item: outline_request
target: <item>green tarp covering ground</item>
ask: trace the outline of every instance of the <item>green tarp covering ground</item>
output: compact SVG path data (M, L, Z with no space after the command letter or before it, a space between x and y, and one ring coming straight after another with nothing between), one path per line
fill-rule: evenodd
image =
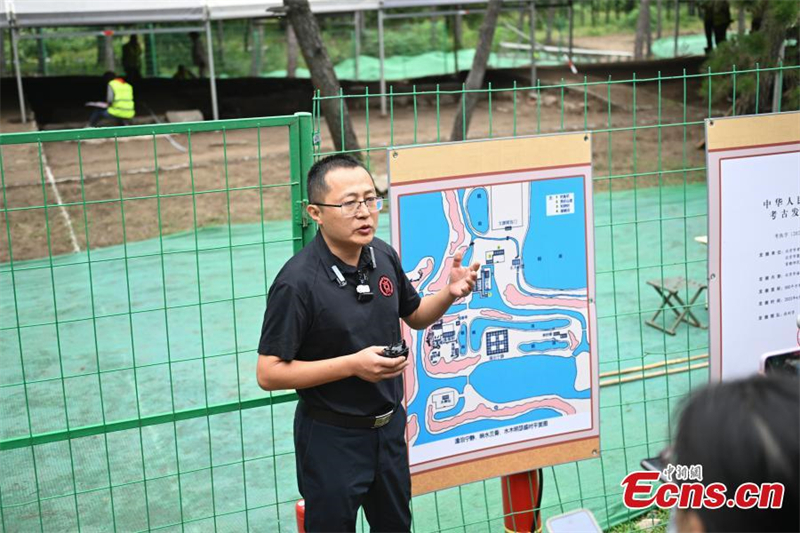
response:
M463 49L458 52L458 70L454 53L449 51L435 51L413 56L402 56L398 55L386 57L384 63L384 73L386 81L396 81L448 75L460 71L467 71L471 68L475 49ZM356 66L353 58L347 59L333 66L339 80L371 82L380 81L380 62L376 56L360 55L358 63L358 77L355 71ZM493 69L521 68L531 65L526 51L509 51L491 53L488 66ZM698 35L683 35L679 37L678 56L703 55L706 43L704 34ZM665 37L655 41L651 47L655 58L673 58L674 41L673 37ZM551 53L537 52L537 66L549 66L566 64L566 60ZM263 76L282 78L286 77L286 70L273 70ZM296 72L297 78L307 78L311 75L307 69L299 68Z
M454 52L435 51L415 56L398 56L386 57L384 64L386 81L394 81L453 74L456 70ZM358 70L358 77L355 76L355 59L347 59L335 65L334 69L339 80L380 81L380 63L377 57L361 55L359 59ZM531 63L525 54L509 53L504 54L492 53L489 60L489 68L515 68L527 66ZM458 71L468 71L471 67L474 56L474 49L466 49L458 51ZM266 77L286 77L286 70L276 70L265 74ZM538 65L553 65L558 63L552 58L542 57L538 61ZM299 78L309 78L308 69L298 69L295 76Z

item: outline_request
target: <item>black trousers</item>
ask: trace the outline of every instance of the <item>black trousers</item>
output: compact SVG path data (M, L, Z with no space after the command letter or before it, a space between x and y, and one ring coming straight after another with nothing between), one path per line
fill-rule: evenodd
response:
M409 469L405 435L406 414L401 406L387 425L376 429L355 429L338 427L317 421L309 417L298 407L295 415L294 432L298 485L305 502L305 528L307 533L334 532L354 532L358 508L363 507L372 532L409 532L411 527L410 498L411 494Z

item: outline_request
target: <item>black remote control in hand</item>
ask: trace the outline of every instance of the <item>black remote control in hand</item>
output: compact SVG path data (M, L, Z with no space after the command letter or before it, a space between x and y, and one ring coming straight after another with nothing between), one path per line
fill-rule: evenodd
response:
M407 358L408 352L409 354L409 349L404 340L401 341L392 345L386 347L383 352L383 357L393 358L402 357Z

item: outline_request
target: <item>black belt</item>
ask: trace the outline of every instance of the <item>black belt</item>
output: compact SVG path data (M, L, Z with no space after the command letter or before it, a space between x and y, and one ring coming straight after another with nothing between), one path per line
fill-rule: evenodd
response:
M362 416L346 415L327 410L314 407L301 400L298 404L305 414L318 421L341 427L357 429L374 429L382 427L389 423L397 409L393 409L383 414L375 416Z

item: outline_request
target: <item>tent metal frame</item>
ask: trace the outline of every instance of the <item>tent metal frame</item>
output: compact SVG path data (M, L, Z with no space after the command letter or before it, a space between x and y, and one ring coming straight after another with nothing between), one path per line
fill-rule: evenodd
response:
M387 14L385 10L415 7L427 7L472 4L484 4L485 2L446 0L429 0L424 3L409 2L401 0L379 0L374 8L378 16L379 64L380 80L380 107L382 116L387 114L387 101L385 71L385 31L384 24L385 20L455 15L459 16L484 13L486 9L450 9L431 11ZM20 65L18 41L22 39L38 39L76 37L108 35L108 31L47 32L21 36L15 13L11 8L6 15L11 34L15 74L22 122L26 124L27 118ZM115 35L183 33L189 31L204 31L206 39L213 120L219 120L219 114L213 48L210 23L212 17L207 5L203 9L203 26L167 28L148 28L133 30L125 29L112 31ZM569 22L569 47L568 60L572 62L573 36L573 0L551 0L544 2L536 0L521 0L502 7L502 11L530 11L531 25L531 42L535 42L534 27L536 20L536 8L567 7ZM361 48L360 22L364 11L373 9L346 9L354 14L354 21L356 28L356 49L359 53ZM282 16L280 7L265 7L263 17ZM531 83L535 84L537 74L533 47L531 47ZM130 24L142 22L131 19ZM356 72L358 72L358 58L356 57Z
M19 33L19 28L12 17L10 26L13 57L21 120L23 124L27 123L27 117L21 72L18 42L22 40L38 40L42 42L48 39L71 37L90 37L95 36L99 37L111 35L116 36L124 36L144 34L171 34L193 32L203 32L206 37L212 112L213 120L219 120L219 115L213 47L213 42L211 36L210 19L206 17L204 24L200 26L187 26L164 28L153 28L110 30L60 32L45 32L23 35Z

